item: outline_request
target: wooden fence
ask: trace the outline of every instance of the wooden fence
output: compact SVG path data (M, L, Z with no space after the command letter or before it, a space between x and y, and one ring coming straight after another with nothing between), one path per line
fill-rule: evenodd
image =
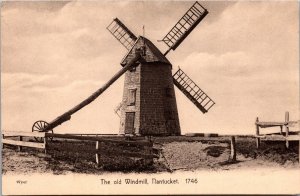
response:
M257 148L259 148L261 140L261 139L268 140L286 141L286 147L289 148L289 141L299 141L300 144L300 139L299 130L295 131L297 132L292 132L290 131L290 127L296 127L297 124L299 129L299 121L290 121L289 118L289 112L285 112L285 121L283 122L260 122L257 116L255 124L256 128L256 134ZM270 134L264 134L260 132L260 128L269 128L272 127L280 127L280 129L278 132ZM300 146L299 144L299 148L300 150Z
M145 159L147 163L153 162L153 158L157 158L157 155L154 155L153 150L153 142L149 140L151 139L143 140L137 140L135 141L125 140L126 138L124 137L119 139L115 139L103 137L83 136L76 135L60 134L56 134L46 133L46 137L49 137L65 139L69 139L85 141L95 141L95 149L90 149L87 151L91 152L95 153L96 161L97 164L99 164L101 155L108 155L119 156L134 157L143 158ZM142 150L144 151L134 152L120 152L109 150L104 150L100 147L102 143L109 143L120 144L138 146L144 149ZM80 151L86 151L85 149L80 149Z
M73 140L88 141L95 141L95 149L84 149L86 148L78 149L56 149L62 151L66 150L70 151L74 150L75 151L94 153L96 158L96 163L99 164L101 155L120 156L144 158L146 163L152 163L154 158L158 158L153 152L153 143L150 139L138 140L135 141L125 140L125 137L117 139L113 139L104 137L86 136L75 135L63 134L59 134L36 132L2 132L2 144L16 145L21 152L22 146L35 148L44 149L45 153L47 153L47 149L51 149L49 145L49 138L56 138ZM104 150L100 147L102 143L109 143L129 145L138 146L144 150L137 152L118 152L110 150ZM36 137L43 138L43 143L35 142L23 141L23 137ZM14 137L20 138L18 140L8 139Z
M41 132L12 132L6 131L8 132L3 131L5 132L2 132L2 144L7 144L14 145L18 146L19 151L23 150L22 149L22 145L24 147L29 147L43 149L44 149L46 153L47 139L45 136L45 133ZM32 142L28 141L23 141L24 137L38 137L43 138L43 143ZM12 140L12 138L18 138L18 140Z

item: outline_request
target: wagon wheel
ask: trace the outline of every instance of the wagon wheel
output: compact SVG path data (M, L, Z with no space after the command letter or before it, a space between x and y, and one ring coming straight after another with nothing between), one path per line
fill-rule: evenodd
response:
M45 127L46 127L50 124L44 121L40 120L38 121L37 121L33 124L32 128L32 132L36 131L39 132L43 132ZM41 142L43 142L43 138L39 137L34 137L36 141ZM53 129L49 130L45 132L49 132L53 134ZM49 137L52 142L53 138L54 137Z

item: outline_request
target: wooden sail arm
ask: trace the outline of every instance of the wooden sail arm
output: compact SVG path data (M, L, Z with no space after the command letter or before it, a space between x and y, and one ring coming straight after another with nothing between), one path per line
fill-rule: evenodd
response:
M54 128L66 121L70 120L71 119L71 115L75 113L92 102L98 97L111 85L121 76L128 70L135 66L137 66L137 62L140 58L141 57L140 52L136 52L135 56L128 62L126 66L125 66L118 72L105 84L99 89L86 99L71 109L58 117L54 120L49 123L43 130L45 132Z

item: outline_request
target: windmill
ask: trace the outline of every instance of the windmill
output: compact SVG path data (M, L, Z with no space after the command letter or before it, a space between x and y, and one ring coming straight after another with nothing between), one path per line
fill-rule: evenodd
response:
M203 19L209 12L196 1L192 6L165 36L162 40L169 48L164 54L149 40L143 36L135 36L117 17L110 23L107 28L110 32L128 51L128 52L122 60L120 64L124 67L118 72L106 83L99 89L86 99L49 123L41 120L35 122L32 127L32 131L47 132L53 132L53 128L57 127L64 122L70 120L72 115L95 100L98 97L121 76L125 73L125 78L122 102L118 107L120 111L120 134L149 135L179 135L181 133L175 96L174 85L178 87L183 93L201 112L206 113L215 103L210 97L193 82L191 78L180 69L172 75L172 65L165 56L172 50L175 50L182 42Z
M168 46L168 50L163 55L154 44L146 38L142 36L136 37L117 17L110 23L107 28L110 32L128 51L128 52L121 62L123 66L134 56L136 49L141 48L143 52L142 56L143 60L135 69L125 73L125 80L123 94L123 99L116 112L120 109L120 134L127 134L154 135L180 135L180 128L174 90L174 84L190 100L199 108L201 112L206 113L215 103L198 85L194 83L192 79L179 68L173 76L171 71L172 65L165 56L172 50L175 50L192 31L203 19L209 13L200 3L195 2L192 6L164 37L162 41Z

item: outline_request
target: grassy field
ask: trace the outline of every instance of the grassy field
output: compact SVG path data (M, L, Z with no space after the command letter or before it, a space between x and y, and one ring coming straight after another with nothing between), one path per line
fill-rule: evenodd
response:
M277 141L271 142L263 142L260 148L256 149L255 137L236 137L237 153L237 162L233 163L229 162L230 148L229 137L175 137L153 137L155 152L160 157L153 160L153 164L146 164L142 158L133 158L117 155L101 155L100 162L102 163L98 166L95 161L95 154L88 151L95 148L95 142L70 140L54 140L49 143L49 149L46 155L40 150L29 148L23 148L22 152L18 152L15 146L6 145L2 150L2 171L4 174L13 173L22 173L26 174L35 173L48 173L59 174L76 173L99 174L106 172L113 172L117 171L128 172L144 172L148 173L159 172L170 172L178 170L186 170L190 171L197 170L218 170L241 169L263 167L275 167L290 168L298 167L298 142L290 142L290 149L286 149L284 142ZM102 144L101 149L117 152L138 152L143 149L133 146L125 146L121 144ZM80 152L83 148L85 152Z

